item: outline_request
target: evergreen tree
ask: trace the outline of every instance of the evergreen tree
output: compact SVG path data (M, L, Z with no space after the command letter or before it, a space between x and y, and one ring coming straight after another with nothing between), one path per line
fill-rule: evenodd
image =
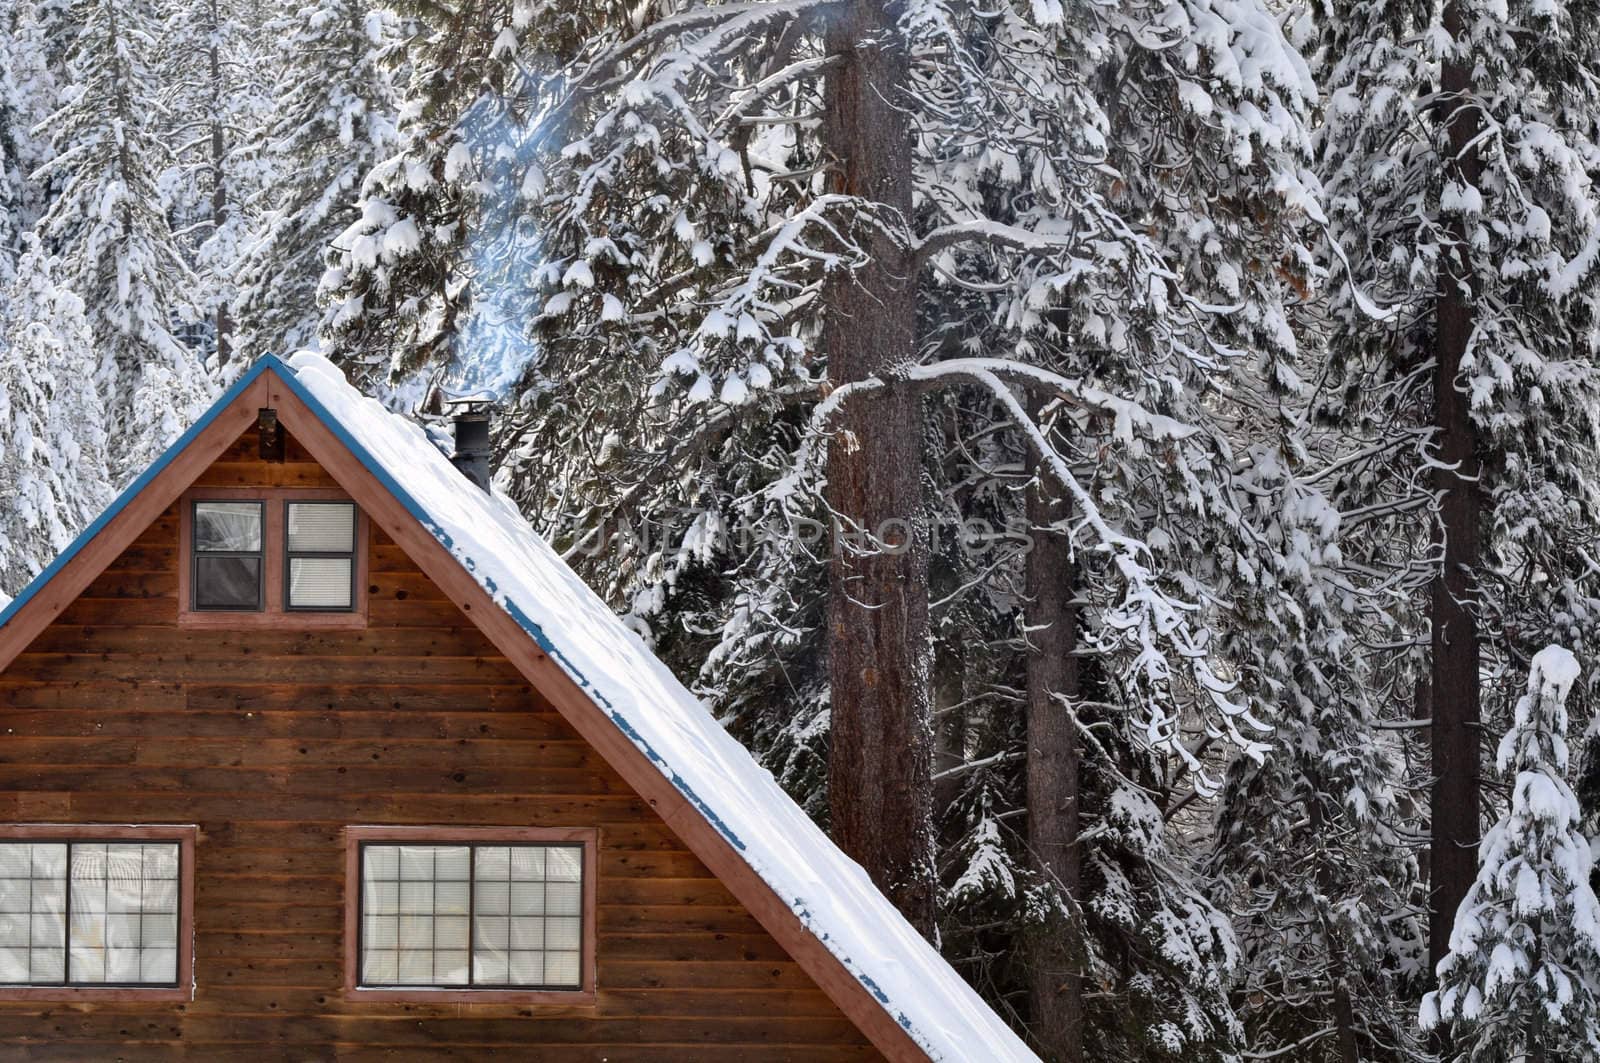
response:
M334 240L338 251L321 282L326 306L321 330L329 347L353 378L376 388L447 364L457 348L479 362L491 362L516 328L501 329L501 311L491 303L474 315L472 296L518 285L505 262L491 263L486 243L521 265L525 234L510 224L522 208L517 200L518 181L531 194L540 186L526 171L530 109L540 106L529 67L517 63L522 37L530 35L529 51L555 50L570 55L612 11L611 3L538 7L527 0L472 0L452 6L407 0L394 6L411 27L403 46L409 69L399 127L399 150L374 167L363 184L359 218ZM497 186L504 193L486 208L479 192ZM543 19L537 31L532 28L536 10Z
M1397 479L1429 478L1439 504L1434 542L1391 557L1397 590L1415 585L1416 554L1430 554L1431 665L1421 715L1432 719L1431 955L1441 958L1459 902L1472 880L1479 827L1479 721L1483 677L1547 641L1593 647L1594 571L1577 547L1600 480L1596 476L1595 253L1600 241L1600 207L1590 175L1596 152L1596 13L1584 5L1521 2L1495 7L1456 0L1435 14L1427 7L1335 0L1319 7L1326 117L1318 145L1330 216L1328 262L1338 278L1329 324L1331 381L1347 389L1339 412L1351 425L1370 416L1374 400L1405 427L1434 430L1425 453L1414 434L1382 433ZM1489 715L1504 711L1490 692Z
M156 176L171 157L155 133L159 108L152 59L158 27L148 1L78 0L72 12L83 26L68 58L74 83L63 92L63 105L46 122L55 153L45 170L62 188L39 224L40 237L48 248L59 250L60 281L82 297L99 364L94 376L107 412L107 429L120 443L112 463L115 483L142 470L205 408L215 390L197 356L177 338L180 324L197 316L190 297L198 284L170 230Z
M363 177L395 148L398 103L384 57L394 43L394 20L356 0L330 0L300 8L291 16L270 21L266 32L277 41L280 69L270 123L262 130L256 152L260 165L273 176L258 196L259 220L247 236L237 268L238 292L233 305L238 345L247 360L262 352L293 350L314 341L318 322L317 289L333 239L358 220L357 199Z
M1394 711L1378 699L1384 676L1362 643L1408 639L1407 614L1394 608L1386 571L1361 562L1366 523L1384 510L1349 504L1339 474L1347 439L1309 426L1298 417L1275 441L1251 445L1236 468L1236 486L1250 499L1252 540L1242 553L1261 558L1248 587L1237 592L1238 624L1227 629L1227 652L1275 710L1274 752L1262 762L1235 761L1220 804L1211 862L1214 896L1232 911L1244 958L1238 994L1256 1052L1290 1051L1306 1061L1404 1057L1416 1049L1410 1005L1426 965L1421 896L1400 757L1393 735ZM1301 389L1291 410L1305 411L1310 389ZM1216 548L1227 553L1240 548L1224 540Z
M1455 917L1448 953L1438 966L1439 989L1426 995L1420 1013L1423 1028L1451 1028L1460 1058L1468 1060L1526 1059L1535 1062L1600 1056L1600 907L1590 881L1594 861L1590 843L1578 826L1582 814L1569 783L1566 697L1581 673L1576 659L1566 649L1552 645L1533 657L1527 690L1515 708L1513 723L1499 745L1496 764L1512 788L1508 808L1483 839L1476 878Z
M56 89L55 80L47 65L47 36L37 17L36 5L21 1L0 12L0 286L10 283L23 248L23 239L45 206L46 190L32 174L46 160L48 148L32 130L54 104Z
M933 516L970 516L976 491L1014 495L992 511L1018 516L1015 463L1032 461L1047 494L1071 498L1071 545L1092 560L1066 600L1085 597L1083 651L1111 661L1105 695L1124 711L1104 723L1121 772L1154 807L1218 780L1219 740L1258 752L1248 709L1209 668L1204 648L1228 589L1214 546L1242 512L1229 486L1231 420L1262 417L1255 373L1270 381L1294 355L1284 311L1307 261L1289 231L1311 202L1298 162L1310 79L1267 13L1250 5L1152 5L1067 19L1055 5L1014 5L983 13L923 3L817 19L807 5L692 6L636 24L606 22L602 7L571 78L512 82L481 113L545 116L480 142L453 128L376 190L335 282L353 356L440 373L455 368L437 340L486 274L510 317L492 336L528 361L509 435L507 483L671 659L699 669L700 686L816 810L825 749L836 784L830 823L846 808L897 839L903 863L855 848L920 913L924 895L912 874L932 772L905 752L931 742L933 694L954 665L916 661L931 638L954 662L994 646L994 669L971 686L1014 684L989 715L997 741L952 740L948 755L1008 760L1018 718L1017 596L987 582L1023 567L936 556ZM1226 997L1227 928L1195 955L1211 969L1205 1003L1156 994L1185 1035L1161 1040L1164 1052L1224 1052L1238 1031ZM837 573L878 552L897 559L865 584L944 587L919 634L919 603L877 610L869 633L829 611L858 608ZM848 531L891 515L907 520L911 549L830 556L834 518ZM1159 924L1192 925L1193 882L1128 893ZM871 505L835 494L866 463L888 456L898 476ZM1099 954L1131 981L1167 942L1118 938ZM841 735L873 718L892 764L839 759ZM560 33L535 18L510 35L530 68ZM991 818L975 813L952 853L993 853ZM985 456L998 439L1014 480L987 474L978 458L932 459L945 449ZM890 109L848 130L831 118L882 96ZM892 818L871 812L878 783L913 796ZM877 719L868 706L907 676L908 703ZM1152 849L1140 881L1181 873L1182 861ZM900 674L868 698L854 688L870 667ZM465 251L449 250L464 214L510 224L468 225ZM622 525L666 530L647 543L617 532ZM1153 1042L1102 1042L1130 1058ZM884 650L884 623L909 633ZM722 536L753 525L753 543ZM521 218L539 243L516 241ZM1241 557L1241 581L1262 561ZM539 315L531 338L517 317ZM1104 782L1096 801L1124 792ZM1113 816L1104 803L1084 823Z
M254 219L253 202L262 183L277 176L264 169L248 149L271 114L272 102L265 82L270 75L263 42L279 43L251 24L252 6L239 0L160 0L161 38L157 59L163 109L162 136L173 149L173 166L161 183L169 197L179 244L201 285L194 298L205 319L187 332L185 339L221 370L231 361L234 323L230 307L237 293L241 245Z
M13 282L0 291L0 462L10 471L0 492L0 593L14 593L26 584L85 528L111 500L106 439L92 377L84 371L83 355L93 345L81 300L57 284L52 260L30 236Z

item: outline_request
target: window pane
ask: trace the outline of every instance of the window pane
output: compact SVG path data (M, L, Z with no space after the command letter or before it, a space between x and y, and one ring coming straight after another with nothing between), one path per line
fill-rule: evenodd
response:
M177 954L175 948L153 948L147 947L140 950L141 967L138 981L149 983L173 983L177 976Z
M581 902L581 883L549 882L546 886L545 910L549 915L575 916L580 914Z
M197 502L195 506L193 531L194 549L199 552L223 551L238 552L259 552L262 548L262 504L255 502Z
M194 608L204 610L255 610L260 607L262 562L260 558L202 556L196 557L195 572Z
M464 881L469 877L470 857L469 846L442 848L436 851L435 864L435 877L440 880L453 881Z
M288 548L290 552L352 552L354 548L355 506L347 503L290 503L288 507Z
M515 985L538 985L543 983L543 952L533 952L513 951L510 955L510 970L508 982Z
M295 608L349 609L353 607L352 558L290 558L289 605Z
M29 878L31 871L31 846L23 843L0 844L0 877L11 878L18 877Z
M65 949L43 949L35 948L30 951L30 980L36 983L48 983L59 982L65 979Z
M0 931L0 984L57 984L63 980L66 935L64 898L66 874L66 847L63 843L0 843Z
M553 847L547 850L547 877L549 881L576 882L581 881L582 859L582 851L580 847Z
M361 980L368 985L581 988L583 847L570 845L389 845L364 847Z
M554 951L545 953L545 977L547 985L579 987L580 983L580 953L576 951Z
M510 848L498 846L475 846L474 865L476 877L480 880L493 880L504 881L510 877Z
M393 881L399 877L399 846L375 845L364 847L364 877L368 880Z
M177 843L89 842L72 844L69 888L72 912L67 953L69 977L72 982L120 984L170 984L176 977L176 938L179 847Z
M500 950L475 949L473 956L473 974L475 985L504 985L509 977L507 952Z
M398 978L398 955L395 950L373 948L365 951L362 961L362 983L370 985L394 985Z
M512 878L519 881L541 881L545 878L546 852L545 848L524 846L515 848L510 851L510 870Z

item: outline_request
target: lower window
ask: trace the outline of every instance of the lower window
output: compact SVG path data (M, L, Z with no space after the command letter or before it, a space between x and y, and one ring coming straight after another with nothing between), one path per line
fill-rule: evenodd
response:
M456 833L395 828L350 828L356 906L353 989L402 993L460 992L480 1000L485 992L523 996L550 993L567 997L592 990L594 832L480 828Z
M188 994L193 828L0 827L0 996L53 990L74 996L85 989Z

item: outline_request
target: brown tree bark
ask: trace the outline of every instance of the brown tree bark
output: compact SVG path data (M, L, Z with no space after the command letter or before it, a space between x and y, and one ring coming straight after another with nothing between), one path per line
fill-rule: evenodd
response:
M1433 486L1441 498L1436 544L1441 552L1441 567L1432 589L1431 735L1432 763L1430 875L1430 961L1433 966L1446 954L1455 913L1475 877L1480 825L1479 766L1479 650L1475 601L1480 517L1475 432L1467 400L1456 379L1475 326L1466 224L1458 215L1448 219L1447 233L1454 246L1441 261L1436 309L1436 363L1434 395L1438 467L1433 472ZM1480 176L1480 159L1474 143L1480 131L1479 113L1472 105L1471 61L1469 57L1443 63L1440 84L1449 108L1446 127L1450 156L1446 161L1447 179L1475 188ZM1466 41L1465 15L1454 0L1444 8L1444 27L1456 41Z
M1321 929L1329 950L1328 973L1331 1013L1336 1032L1337 1057L1341 1063L1361 1063L1360 1040L1356 1020L1356 1011L1350 990L1350 969L1346 949L1330 921L1324 917ZM1306 804L1307 812L1314 834L1320 836L1329 829L1318 797L1313 795ZM1325 860L1319 862L1318 886L1325 895L1330 895L1334 887L1331 868ZM1319 785L1314 788L1319 791L1323 788Z
M956 683L936 684L936 695L933 701L935 746L933 756L934 786L933 795L934 807L938 812L947 809L958 798L962 788L961 769L966 760L965 748L967 724L967 711L960 704L964 695L963 689Z
M1075 655L1077 615L1075 573L1068 536L1054 529L1064 527L1072 509L1055 482L1043 477L1035 462L1036 481L1027 492L1027 509L1032 541L1026 564L1027 712L1027 750L1026 769L1029 847L1036 871L1053 882L1075 908L1080 895L1079 804L1079 758L1076 732L1070 709L1064 703L1080 696L1079 661ZM1080 947L1074 922L1031 939L1028 961L1033 1034L1042 1057L1055 1063L1080 1063L1082 1058L1083 982L1079 968ZM1037 415L1039 402L1029 403Z
M826 499L835 517L828 609L831 699L830 810L834 838L920 931L932 937L935 917L929 669L928 545L921 487L921 403L916 388L889 387L845 404L829 448ZM900 5L859 0L830 21L825 36L827 51L841 60L828 76L823 131L831 191L863 198L877 207L880 225L861 218L850 233L871 252L871 263L856 271L836 270L825 285L824 343L830 384L836 386L884 374L915 355L916 291L903 244L883 230L908 224L912 207L911 134L903 108L908 74L894 29Z

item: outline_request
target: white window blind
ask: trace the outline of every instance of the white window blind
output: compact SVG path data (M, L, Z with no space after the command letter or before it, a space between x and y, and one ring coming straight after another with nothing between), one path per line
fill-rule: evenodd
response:
M293 502L288 506L288 547L291 552L323 552L348 553L354 550L355 507L348 503L309 503Z
M291 609L320 610L348 610L354 607L356 509L353 504L341 502L290 502L287 507L286 531L287 567L287 606Z

